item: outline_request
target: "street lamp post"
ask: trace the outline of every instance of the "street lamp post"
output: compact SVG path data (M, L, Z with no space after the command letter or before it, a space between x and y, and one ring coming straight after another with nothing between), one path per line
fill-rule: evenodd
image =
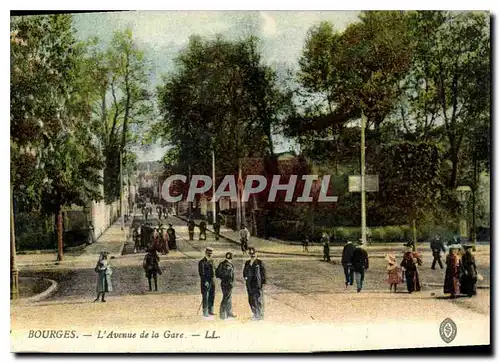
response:
M15 299L19 297L19 273L16 264L16 250L15 239L14 220L13 197L13 189L11 185L10 208L10 224L11 228L10 241L10 249L11 257L10 255L11 275L10 287L11 293L11 299Z
M466 203L470 194L472 190L471 190L470 186L460 186L456 188L456 193L457 191L458 198L461 204L461 217L459 225L459 230L461 239L463 238L467 238L469 234L468 233L467 219L466 212Z
M215 152L216 151L212 150L212 191L213 189L212 198L212 212L213 216L212 219L212 223L215 224L217 220L216 213L216 203L215 199L216 183L215 161Z
M362 243L364 246L367 242L366 233L366 199L365 176L365 138L366 116L362 110L361 127L361 163L360 161L361 167L361 177L360 175L361 183L361 235Z

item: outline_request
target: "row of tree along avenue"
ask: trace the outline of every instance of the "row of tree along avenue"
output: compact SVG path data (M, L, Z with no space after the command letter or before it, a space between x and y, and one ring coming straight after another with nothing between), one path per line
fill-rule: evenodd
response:
M335 203L285 202L283 195L273 202L251 195L242 216L256 228L251 232L261 234L260 224L267 234L296 240L302 232L314 237L326 231L338 239L359 238L361 194L349 192L347 176L360 175L361 118L366 117L365 173L378 176L379 188L366 196L367 223L373 240L396 241L410 238L425 240L431 234L457 233L464 200L472 239L489 224L490 126L491 91L490 42L490 19L488 13L437 11L366 11L342 31L330 22L311 24L300 55L289 69L264 62L261 39L253 35L237 39L216 36L211 38L193 34L184 48L175 55L174 67L153 88L151 64L129 28L117 30L109 43L96 38L78 39L71 14L11 17L11 134L12 248L14 255L23 227L15 224L26 214L39 216L41 232L55 231L54 245L63 259L63 211L74 206L85 206L94 201L117 202L124 182L138 170L135 148L156 144L169 147L164 157L164 178L174 174L212 176L212 162L216 162L214 188L229 174L244 180L246 175L282 176L282 184L292 175L331 175L329 194L339 197ZM298 147L287 157L277 153L276 139L284 139ZM472 198L464 199L457 193L457 186L470 186Z

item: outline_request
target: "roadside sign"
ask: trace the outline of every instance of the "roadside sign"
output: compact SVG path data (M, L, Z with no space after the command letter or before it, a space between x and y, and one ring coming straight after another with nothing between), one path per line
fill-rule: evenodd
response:
M378 175L365 175L365 192L379 192L379 182ZM349 176L348 183L349 192L361 192L361 175L355 175L353 176Z

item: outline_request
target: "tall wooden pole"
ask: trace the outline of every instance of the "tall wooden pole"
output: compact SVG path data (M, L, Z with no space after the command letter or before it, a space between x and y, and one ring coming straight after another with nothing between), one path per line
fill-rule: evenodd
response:
M15 233L14 213L13 202L13 189L11 186L10 209L10 225L11 229L10 238L10 249L11 257L10 255L11 275L10 285L11 295L11 299L15 299L19 297L19 280L18 276L19 276L18 270L16 264L16 256Z
M365 178L365 136L366 118L364 113L362 110L361 129L361 237L363 245L367 243L366 232L366 201Z
M212 221L214 225L217 220L216 209L215 193L216 189L216 181L215 162L215 152L216 151L212 150L212 186L213 190L212 197L212 210L213 216Z

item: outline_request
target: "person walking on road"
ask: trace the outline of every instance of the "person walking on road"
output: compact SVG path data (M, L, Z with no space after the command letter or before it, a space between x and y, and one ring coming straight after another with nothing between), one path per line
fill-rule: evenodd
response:
M362 290L366 270L368 270L369 266L369 261L367 252L362 244L355 247L353 254L352 261L352 266L356 283L358 293Z
M461 260L459 255L459 251L461 248L461 246L457 244L453 244L449 246L449 253L446 258L446 265L444 285L443 292L450 295L451 298L455 298L456 296L460 294L460 280Z
M155 249L150 249L145 256L143 262L143 268L145 271L146 276L148 280L149 291L152 291L152 286L151 281L152 277L154 281L155 291L158 291L158 275L162 274L159 264L160 259Z
M168 237L168 245L169 249L175 249L177 248L176 243L176 234L175 229L174 229L172 224L169 224L169 228L167 229Z
M327 233L323 233L322 237L323 247L323 261L331 262L330 261L330 252L329 237Z
M188 224L189 239L191 242L194 238L194 235L195 223L192 219L189 219L187 226Z
M305 238L303 240L303 252L308 252L309 240L309 239L306 235Z
M347 242L343 249L341 262L343 267L345 278L345 285L346 289L350 284L352 287L354 280L354 271L352 267L352 260L354 252L356 248L351 241L347 241Z
M252 320L262 320L264 317L263 287L266 282L266 271L263 262L256 257L256 252L255 248L251 247L248 250L250 257L250 259L245 262L243 273L244 280L245 280L249 303L252 313Z
M420 291L421 289L420 279L418 270L418 266L422 266L422 260L419 253L408 250L403 254L403 260L400 265L404 270L405 278L408 292L411 293L415 291Z
M225 260L220 263L217 268L215 272L217 278L221 279L221 288L223 296L221 301L219 313L220 319L224 320L228 318L236 318L236 315L233 314L232 307L232 290L234 282L234 267L232 263L232 258L233 256L231 252L227 252L225 256Z
M97 297L94 302L98 301L100 296L102 295L101 302L106 302L105 297L106 293L112 292L112 284L111 280L112 270L108 258L108 252L101 252L97 263L94 271L98 274L97 281Z
M199 261L198 266L198 270L201 281L201 291L202 297L203 315L205 317L209 317L210 315L214 315L215 282L215 274L214 263L212 257L213 249L210 247L206 247L205 254L204 258Z
M207 225L205 220L202 220L199 225L199 231L200 229L199 236L199 240L206 240L206 233ZM203 235L203 239L202 237Z
M168 254L169 252L169 236L164 226L161 226L160 233L160 252L163 254Z
M241 249L243 253L246 253L248 249L248 243L250 235L250 233L245 225L241 225L241 227L239 235L240 235Z
M433 257L433 259L431 267L432 270L435 270L436 261L438 263L441 269L443 269L443 264L441 260L441 252L445 252L445 249L439 235L436 235L430 245L432 251Z
M476 285L478 277L477 269L474 256L472 252L473 245L464 245L465 252L461 260L461 264L462 270L460 282L460 287L461 292L469 297L476 295Z
M214 230L215 234L215 240L218 241L220 236L220 224L217 220L213 225Z

